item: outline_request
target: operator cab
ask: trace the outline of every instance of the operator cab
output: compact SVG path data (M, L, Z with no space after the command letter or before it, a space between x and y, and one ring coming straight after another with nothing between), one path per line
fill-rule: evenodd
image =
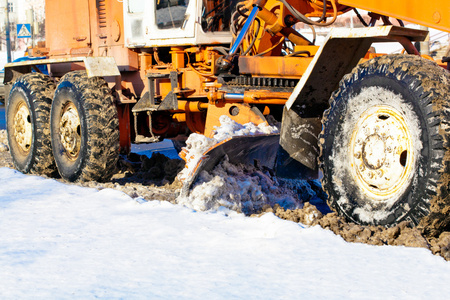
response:
M127 47L132 48L181 45L222 44L227 44L231 42L232 38L229 27L232 12L236 6L237 0L228 1L206 0L201 1L191 0L124 0L124 20L125 42Z

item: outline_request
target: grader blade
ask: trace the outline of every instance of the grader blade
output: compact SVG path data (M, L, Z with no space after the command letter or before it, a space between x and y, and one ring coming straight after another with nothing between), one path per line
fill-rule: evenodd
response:
M206 151L195 167L190 173L183 185L182 194L187 195L192 185L196 180L202 171L210 171L228 156L229 163L236 164L255 164L256 160L261 165L273 169L275 165L276 156L279 145L279 134L273 134L269 135L245 136L235 136L224 140L218 143Z

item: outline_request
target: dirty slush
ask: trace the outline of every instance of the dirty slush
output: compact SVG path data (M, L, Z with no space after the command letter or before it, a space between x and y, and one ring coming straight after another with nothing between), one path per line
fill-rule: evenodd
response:
M202 191L197 197L192 192L189 198L179 196L182 185L176 176L184 167L184 161L176 159L170 159L162 154L156 153L150 158L133 153L126 156L121 156L118 163L116 173L108 183L92 182L78 182L72 184L99 189L108 188L119 190L134 198L140 197L148 201L156 199L184 205L200 210L214 210L220 206L235 210L251 217L258 217L262 214L273 213L280 218L310 226L320 226L331 231L340 236L346 241L380 246L386 245L428 248L433 254L442 256L445 260L450 260L450 232L443 232L437 237L425 237L420 228L412 228L406 221L390 228L379 226L365 226L347 222L344 218L329 210L326 204L326 195L322 190L318 181L285 181L276 178L270 170L254 166L234 166L225 161L209 174L201 174L198 181L197 186L203 186ZM0 130L0 167L14 168L8 148L6 130Z

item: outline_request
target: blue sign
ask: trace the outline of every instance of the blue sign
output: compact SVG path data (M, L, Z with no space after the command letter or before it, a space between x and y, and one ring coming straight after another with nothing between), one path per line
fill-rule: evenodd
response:
M29 24L17 24L17 38L30 38L32 37L31 30L31 24L27 23Z

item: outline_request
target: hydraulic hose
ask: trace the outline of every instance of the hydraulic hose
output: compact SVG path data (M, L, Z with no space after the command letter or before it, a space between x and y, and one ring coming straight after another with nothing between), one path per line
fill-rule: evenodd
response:
M336 4L334 0L330 1L333 9L333 17L331 21L325 23L321 23L321 21L326 17L322 16L318 21L314 21L308 18L293 7L285 0L278 0L285 5L288 10L292 13L294 17L303 22L309 25L322 26L328 26L334 23L336 19L337 15L337 8ZM324 10L326 13L326 1L324 1Z
M259 6L255 5L252 9L244 25L234 43L231 48L230 53L229 51L229 56L232 56L236 54L237 50L240 46L243 41L245 36L256 17L261 8Z

